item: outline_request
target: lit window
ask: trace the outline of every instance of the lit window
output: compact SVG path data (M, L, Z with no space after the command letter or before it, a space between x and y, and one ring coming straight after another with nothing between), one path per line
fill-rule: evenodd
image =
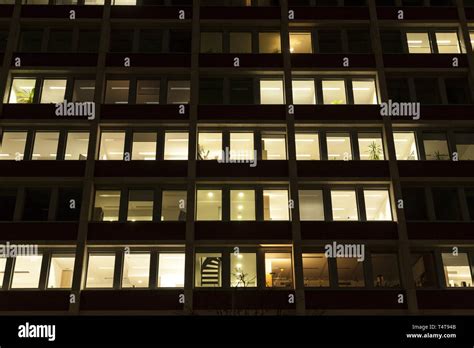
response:
M300 32L302 33L290 33L290 52L293 53L312 53L312 46L311 33L307 32L308 33L304 33Z
M197 207L196 220L203 220L218 221L222 219L222 190L197 190Z
M423 133L423 142L425 153L426 160L450 160L448 145L446 135L442 133Z
M162 196L162 200L161 221L186 221L186 199L187 191L163 191Z
M198 160L215 160L222 159L222 133L218 132L210 133L201 133L200 131L198 138Z
M356 258L348 258L338 257L337 260L338 287L364 287L365 285L364 275L363 262L359 262Z
M200 52L203 53L222 53L222 33L218 32L201 32L201 48Z
M319 134L315 133L295 133L296 150L296 154L297 160L320 160Z
M30 79L14 78L12 83L9 100L9 103L16 104L14 103L25 104L31 104L34 100L36 79Z
M432 253L425 253L423 254L413 254L411 257L412 270L416 287L433 287L437 286L436 277L436 273L437 273Z
M232 32L229 34L230 46L230 53L252 53L252 34L248 32Z
M95 86L95 80L75 80L74 84L73 93L73 102L93 102L94 100Z
M145 190L129 190L128 215L128 221L153 221L153 208L154 196L153 191Z
M190 100L190 81L178 80L173 81L168 81L167 100L167 104L188 104Z
M260 104L284 104L283 80L260 80Z
M346 104L347 102L346 96L345 81L343 80L322 80L323 102L325 104L334 104L332 105L341 104Z
M118 221L119 217L119 213L120 199L121 192L117 190L98 190L96 192L95 201L93 221Z
M89 133L83 132L68 132L67 135L66 151L65 156L65 160L86 160L87 158L89 139Z
M435 33L438 50L439 53L460 53L460 50L458 36L456 32L439 32Z
M113 5L135 5L137 4L137 0L113 0Z
M259 33L259 53L281 53L281 49L280 34L279 32L269 32L267 33Z
M149 286L150 262L150 253L126 253L124 256L124 260L122 278L122 288L145 288Z
M100 147L99 160L123 160L124 155L125 137L125 132L102 132L101 137Z
M4 287L3 286L4 274L5 274L7 258L3 258L5 257L1 258L0 259L0 288Z
M457 133L456 135L455 133L456 150L458 154L458 159L461 160L474 160L474 133Z
M366 210L367 220L379 220L388 221L392 220L391 207L390 203L390 199L388 190L364 190L364 197Z
M17 256L15 260L13 278L11 288L39 288L39 283L41 270L42 260L43 259L42 255L37 255L35 256Z
M65 99L66 84L67 82L66 80L46 79L43 82L42 88L41 99L40 103L62 103Z
M222 287L222 258L220 253L196 253L195 274L195 287Z
M57 155L58 146L59 138L59 132L36 132L35 135L33 152L32 156L32 160L55 160Z
M377 104L378 100L377 101L377 96L375 82L374 80L360 81L354 80L352 82L353 90L354 104Z
M400 287L400 282L398 262L398 258L396 254L371 254L373 281L374 287L386 287L391 288L396 287Z
M295 104L316 104L315 84L313 79L309 80L292 80L293 102Z
M96 254L89 254L89 255L86 284L86 288L112 288L114 283L115 256L114 254L106 254L102 255Z
M159 253L158 274L158 288L184 288L185 266L185 253Z
M164 160L188 160L188 133L175 133L167 132L165 135Z
M327 133L327 140L328 160L352 160L352 155L351 142L350 135L346 133Z
M432 51L428 33L408 33L406 34L409 53L431 53Z
M474 50L474 31L472 31L469 33L471 45L473 50Z
M354 190L331 190L332 216L334 221L353 221L359 219L358 214L358 209L357 205L356 194Z
M53 255L51 258L51 262L49 268L48 284L47 288L62 288L71 289L72 285L74 266L75 259L74 256L65 256Z
M293 288L293 273L292 268L291 253L265 253L265 277L266 287Z
M104 4L104 0L85 0L85 5L102 5Z
M137 80L137 89L136 104L159 104L160 98L160 80Z
M134 133L133 135L132 156L132 160L156 160L157 138L157 133Z
M286 160L287 156L286 155L286 140L285 135L262 135L262 160Z
M237 254L233 253L230 254L231 262L230 268L231 278L231 287L256 287L257 285L256 253L239 253Z
M264 210L264 221L288 221L289 217L288 190L263 190Z
M254 133L230 133L230 158L238 160L255 160L254 139Z
M306 220L313 221L322 221L325 219L324 214L323 195L322 190L299 190L299 198L300 220L305 222Z
M382 138L379 133L358 133L359 155L361 160L384 160L384 155Z
M105 102L107 104L128 104L129 98L129 90L130 80L108 80L106 85Z
M461 253L454 255L451 253L442 253L442 258L446 284L447 287L472 287L472 280L471 267L467 253Z
M418 152L415 137L415 132L394 132L393 134L394 138L396 154L397 160L418 160Z
M304 287L330 287L329 279L328 260L323 253L317 254L302 254L303 267Z
M255 190L231 190L230 198L231 200L231 221L255 221Z
M27 132L4 132L0 140L0 160L23 160L24 156L24 152L26 144Z

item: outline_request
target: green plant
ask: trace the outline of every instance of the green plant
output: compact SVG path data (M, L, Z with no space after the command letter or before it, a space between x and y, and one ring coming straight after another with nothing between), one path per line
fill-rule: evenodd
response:
M443 160L447 157L449 156L447 154L443 154L439 151L437 151L439 150L435 151L433 156L437 159L435 160Z
M375 142L373 142L368 146L369 150L367 151L369 154L369 159L372 160L380 160L382 153L382 149L381 145L380 145Z
M335 105L344 104L343 100L335 100L331 101L331 104Z
M35 90L33 87L31 90L25 89L18 90L16 93L16 98L18 103L22 103L27 104L33 103L33 101Z
M415 160L415 153L413 149L407 159L408 160Z

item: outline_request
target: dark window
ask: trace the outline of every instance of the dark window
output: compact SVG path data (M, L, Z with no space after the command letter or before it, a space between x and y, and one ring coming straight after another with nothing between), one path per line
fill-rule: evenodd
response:
M110 45L110 52L131 52L133 49L133 40L134 34L133 30L112 30L111 34Z
M0 221L12 221L14 216L15 207L16 199L16 190L9 189L7 190L0 190Z
M27 189L25 193L25 202L23 214L23 220L30 221L48 221L48 216L50 200L50 189Z
M223 104L223 79L201 79L200 82L199 94L200 104Z
M388 95L389 99L390 99L397 102L407 102L411 100L409 92L408 81L405 79L399 78L401 79L396 79L390 78L392 79L387 79L387 83Z
M8 36L8 31L2 31L4 30L0 31L0 52L4 52L6 48Z
M431 0L430 5L433 6L450 6L454 5L452 0Z
M402 6L423 6L424 4L424 0L402 0Z
M49 36L48 47L48 51L53 52L66 52L71 51L72 43L72 31L68 30L51 30Z
M22 30L20 36L20 41L19 50L23 52L37 52L41 51L43 32L43 30Z
M367 53L371 52L371 44L370 35L368 30L349 30L347 31L349 51L351 53Z
M367 4L366 0L344 0L344 6L365 6Z
M371 256L372 261L373 281L374 287L399 287L400 285L399 269L398 264L398 258L396 254L377 254L372 253Z
M436 78L418 78L414 80L415 84L416 96L416 101L422 104L440 104L440 99L438 81Z
M311 6L311 0L288 0L289 6Z
M381 38L381 42L383 53L388 53L386 54L395 53L403 53L403 47L401 35L399 31L397 30L384 30L380 32Z
M319 45L319 49L321 53L338 53L342 52L342 42L341 35L340 31L336 30L321 30L317 33Z
M474 220L474 188L467 188L469 189L465 189L465 193L468 209L470 216L470 218L473 222Z
M396 5L395 0L376 0L376 5L379 6L394 6Z
M316 0L316 6L335 6L335 4L334 0Z
M461 216L460 215L459 203L458 199L457 190L454 188L433 188L432 191L434 205L436 217L437 220L460 220Z
M164 0L142 0L142 5L146 6L150 5L159 6L163 6L164 4Z
M100 34L100 32L96 30L81 30L79 34L79 38L78 49L79 52L97 52L99 48Z
M252 79L230 79L230 104L254 104L253 81Z
M449 78L445 79L445 83L448 102L450 104L470 104L469 89L469 85L467 79L463 78Z
M403 188L402 191L404 207L404 211L406 220L428 220L426 205L425 192L423 188Z
M173 53L189 53L191 50L191 35L189 31L185 31L171 30L170 33L169 51Z
M433 256L431 253L425 253L421 254L411 254L411 264L414 277L415 285L417 287L436 287L436 269Z
M81 207L82 193L81 189L75 188L70 188L66 189L59 189L58 200L57 212L56 221L78 221L79 219Z
M149 52L156 53L162 51L162 30L143 30L140 32L139 51L142 52L147 53Z

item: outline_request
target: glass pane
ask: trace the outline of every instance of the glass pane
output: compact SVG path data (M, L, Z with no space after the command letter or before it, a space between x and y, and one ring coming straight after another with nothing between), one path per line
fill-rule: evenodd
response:
M323 100L323 104L346 104L347 102L346 97L345 84L344 80L322 80Z
M459 43L457 33L455 32L438 32L435 34L439 53L460 53Z
M125 132L102 132L101 137L99 160L123 160L124 155L125 137Z
M442 133L423 133L423 141L425 153L426 160L450 160L448 145L446 135Z
M58 194L58 198L56 216L56 221L78 221L80 217L81 206L82 200L82 188L76 188L60 188Z
M66 86L67 80L44 80L43 83L41 97L41 103L60 103L64 101L65 97Z
M264 220L269 221L289 221L289 209L288 190L263 190L264 210Z
M260 80L260 104L284 104L283 80Z
M290 52L293 53L312 53L312 44L311 33L307 32L309 33L290 33Z
M265 253L265 275L266 287L293 288L293 281L292 262L290 253Z
M24 288L22 289L31 288L38 288L39 284L41 269L42 259L43 259L42 255L38 255L34 256L18 256L15 258L13 278L11 288Z
M252 34L249 32L232 32L229 34L230 46L230 53L252 53Z
M436 268L434 262L433 256L429 252L424 254L413 254L411 259L412 269L414 277L416 287L436 287Z
M405 216L407 220L428 220L426 204L425 192L424 188L412 187L408 188L404 187L406 188L402 188L402 193L403 197L404 205Z
M100 37L101 34L99 30L80 30L79 33L78 52L98 52L99 47Z
M332 190L331 192L332 212L334 221L353 221L358 220L358 209L357 204L356 195L355 191L351 190Z
M161 221L186 221L186 199L187 191L163 191L162 198L162 202Z
M30 30L22 30L20 36L19 50L22 52L40 52L42 47L43 29L32 29Z
M191 53L191 31L189 30L186 31L182 30L170 30L169 33L170 38L169 39L169 52L174 53Z
M195 287L222 287L222 268L221 253L196 253L195 274Z
M303 254L303 265L304 287L330 287L329 278L328 261L326 257L322 252L318 254Z
M4 277L6 266L7 258L2 257L1 259L0 257L0 288L4 287L3 286L3 283Z
M367 220L372 221L372 220L385 221L391 221L392 219L390 200L389 194L388 190L364 190L364 197L366 210Z
M36 79L21 79L15 78L12 83L9 100L9 103L13 104L17 103L22 104L28 104L33 103L34 99Z
M350 135L347 133L327 133L327 140L328 160L352 160L352 152Z
M254 133L230 133L230 159L243 160L255 160L254 139Z
M153 29L144 29L140 30L139 39L139 51L145 53L160 53L162 50L162 31Z
M407 41L409 53L431 53L431 47L428 33L408 33L406 34L407 38Z
M433 200L435 210L436 220L449 221L461 220L460 208L459 203L458 193L456 188L432 188L432 192Z
M26 144L27 132L4 132L1 139L0 146L0 160L23 160L24 156L24 152Z
M259 33L259 53L281 53L281 49L280 34L279 32L269 32L267 33Z
M467 253L461 253L454 255L451 253L442 253L442 258L446 284L447 287L472 287L471 265L470 265Z
M134 30L111 30L110 35L110 52L130 52L133 50Z
M461 160L474 160L474 133L457 133L456 135L455 133L456 150L458 154L458 159Z
M115 254L103 255L89 254L89 255L86 284L86 288L112 288L114 279L115 258Z
M198 144L198 160L215 160L222 159L222 133L199 133Z
M204 79L200 79L199 84L199 104L206 104L210 105L215 104L224 104L224 97L223 92L224 90L223 85L224 81L220 78L206 78Z
M285 135L262 135L262 160L286 160L287 156L286 155L286 139Z
M136 104L159 104L160 98L160 80L137 80L137 89Z
M256 219L255 214L255 190L231 190L231 220L234 221L253 221Z
M164 158L166 160L188 160L188 133L168 133L168 131L165 135L165 139Z
M122 278L122 288L145 288L149 286L150 262L150 253L135 253L127 254L127 252L124 256L124 260Z
M370 31L368 29L364 30L347 30L348 48L350 53L371 53L372 50L371 45ZM365 2L362 6L366 6Z
M342 53L342 45L341 30L318 30L319 44L319 49L321 53Z
M159 253L158 274L158 287L160 288L164 287L171 288L184 288L185 266L185 254L171 253Z
M359 155L361 160L384 160L384 155L382 138L379 133L358 133Z
M129 190L128 215L128 221L153 221L153 210L154 196L154 192L150 190Z
M87 158L89 139L89 133L81 132L68 132L67 135L66 151L65 156L65 160L86 160Z
M396 154L397 160L418 160L418 152L415 137L415 132L394 132L393 134L394 138Z
M74 83L73 98L73 102L93 102L94 100L95 86L95 81L93 80L75 80Z
M438 84L438 78L414 78L416 97L416 101L422 104L440 104L441 102L440 92Z
M203 220L218 221L222 219L222 194L221 190L197 190L197 207L196 220L200 221Z
M377 96L375 82L373 79L368 81L352 81L353 89L354 104L377 104Z
M32 157L32 160L55 160L57 155L58 146L59 138L59 132L36 132L34 141L34 145Z
M26 189L26 195L24 208L23 215L23 220L28 221L47 221L48 219L50 203L51 194L51 190L47 188L43 189Z
M396 287L400 287L400 283L398 263L398 259L396 254L371 254L372 265L373 281L374 287L386 287L391 288Z
M17 189L0 189L0 221L13 221L14 217L15 207L16 203ZM2 270L0 266L0 277ZM0 257L0 262L2 260ZM2 284L1 280L0 284Z
M167 104L188 104L190 100L190 81L184 81L178 80L180 81L168 81Z
M132 156L132 160L156 160L157 138L157 133L134 133L133 135Z
M129 90L130 80L109 80L107 82L105 98L105 104L127 104L129 99Z
M300 216L300 220L305 221L307 220L312 221L324 221L325 219L324 213L323 196L322 190L299 190L299 200Z
M319 134L315 133L313 134L311 133L295 133L296 149L296 154L297 160L320 160Z
M230 79L230 104L246 105L250 105L255 104L254 97L254 93L253 78L246 78L242 79Z
M48 288L60 288L71 289L72 285L74 266L75 259L74 256L54 256L54 254L51 258L51 262L49 267Z
M363 262L358 262L357 258L347 258L339 257L335 260L337 261L338 285L340 287L365 287L364 275Z
M53 52L64 52L71 51L71 45L73 41L73 30L50 30L48 44L48 51Z
M314 80L310 79L311 80L293 80L292 82L293 100L294 104L316 104L316 100L315 85Z
M200 52L203 53L222 53L222 33L216 32L201 32L201 48Z
M230 287L257 287L257 276L256 257L256 253L242 253L236 254L232 253L230 256L231 263L230 267L231 279Z
M95 203L93 217L93 221L118 221L119 217L119 213L120 199L121 192L118 190L96 190Z

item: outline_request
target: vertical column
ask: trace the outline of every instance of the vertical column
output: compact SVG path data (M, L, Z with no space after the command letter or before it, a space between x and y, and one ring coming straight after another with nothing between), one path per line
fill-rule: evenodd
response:
M462 36L465 46L469 68L468 76L471 94L471 100L474 100L474 55L473 46L470 40L469 29L468 25L465 11L464 6L464 0L457 0L456 2L458 13L459 22Z

